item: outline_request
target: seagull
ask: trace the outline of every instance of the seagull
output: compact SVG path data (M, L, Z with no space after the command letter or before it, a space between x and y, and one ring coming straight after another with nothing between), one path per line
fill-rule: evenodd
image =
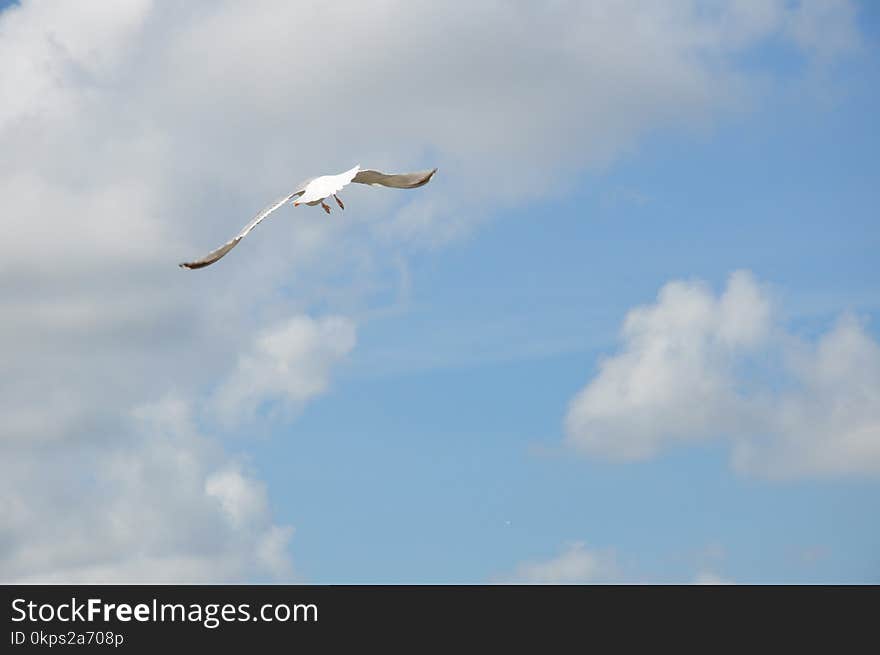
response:
M178 264L181 268L196 269L207 266L219 260L233 248L261 222L271 214L289 202L295 207L302 204L314 206L319 204L326 213L330 214L331 208L325 201L332 196L341 210L346 208L337 193L351 182L377 186L383 186L404 189L410 189L420 187L428 183L436 172L437 168L419 172L399 174L388 174L369 169L362 169L357 165L347 171L336 175L325 175L307 180L298 186L296 190L267 206L252 218L250 222L231 240L199 259Z

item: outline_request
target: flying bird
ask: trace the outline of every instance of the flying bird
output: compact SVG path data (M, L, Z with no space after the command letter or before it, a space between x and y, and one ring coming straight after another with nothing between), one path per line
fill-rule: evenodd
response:
M410 189L420 187L428 183L438 168L419 172L400 174L388 174L369 169L363 170L357 165L347 171L336 175L325 175L307 180L298 186L296 190L267 206L252 218L250 222L231 240L199 259L178 264L181 268L195 269L207 266L217 261L230 251L262 221L271 214L289 202L296 206L303 204L314 206L319 204L328 215L332 209L325 201L332 196L341 210L346 208L337 193L351 182L376 186L383 186L404 189Z

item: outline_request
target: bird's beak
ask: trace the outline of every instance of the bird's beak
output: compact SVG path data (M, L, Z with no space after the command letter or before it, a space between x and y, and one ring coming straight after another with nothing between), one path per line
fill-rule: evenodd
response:
M294 207L298 206L300 203L297 201L296 200L293 204Z

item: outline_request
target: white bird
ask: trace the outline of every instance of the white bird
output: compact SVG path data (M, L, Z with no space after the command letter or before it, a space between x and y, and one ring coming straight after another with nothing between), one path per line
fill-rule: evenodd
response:
M345 208L337 193L351 182L371 185L407 189L415 188L425 185L430 181L437 169L405 174L387 174L374 170L363 170L357 165L347 171L336 175L326 175L310 179L299 185L296 190L266 207L255 216L233 239L199 259L178 264L181 268L195 269L207 266L220 259L234 247L255 227L265 218L289 201L295 206L306 204L312 206L319 204L328 215L332 209L324 201L332 195L341 210Z

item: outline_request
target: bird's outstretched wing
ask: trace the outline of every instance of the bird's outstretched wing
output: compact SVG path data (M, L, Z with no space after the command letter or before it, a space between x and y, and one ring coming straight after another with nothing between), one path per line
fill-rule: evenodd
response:
M436 172L437 168L434 169L411 173L399 174L387 174L374 170L360 170L354 177L352 182L373 185L379 185L396 188L407 189L416 188L424 185L428 183Z
M319 200L335 193L350 182L406 189L416 188L427 184L436 172L436 168L420 172L400 174L387 174L374 170L359 170L359 165L339 175L314 178L303 183L292 193L276 201L262 210L231 240L199 259L179 264L182 268L195 269L207 266L217 261L232 249L257 225L270 214L295 198L303 196L298 202L315 204ZM313 183L308 196L304 196L307 185Z
M288 202L304 193L307 182L301 185L297 190L276 201L262 210L231 240L199 259L188 262L180 263L179 266L183 268L196 269L207 266L215 262L221 258L233 248L255 227L265 218Z

